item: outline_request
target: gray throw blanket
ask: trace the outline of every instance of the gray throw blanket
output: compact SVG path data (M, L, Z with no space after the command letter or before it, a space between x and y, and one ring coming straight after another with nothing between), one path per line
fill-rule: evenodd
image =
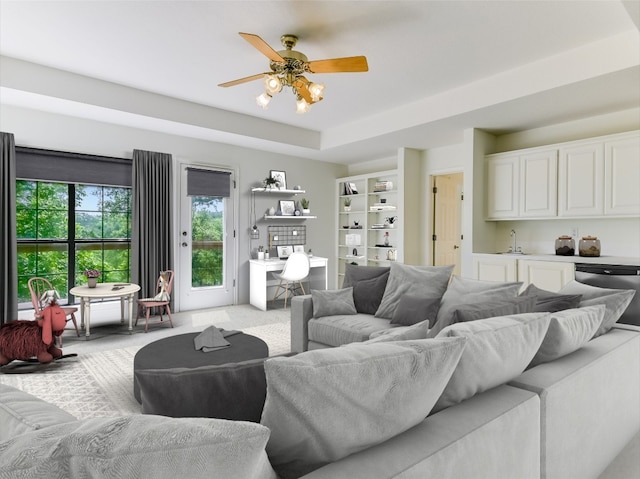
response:
M203 331L199 335L194 338L195 350L201 350L204 352L211 352L231 346L231 345L225 338L232 335L241 333L238 331L225 331L224 329L220 329L214 326L210 326Z

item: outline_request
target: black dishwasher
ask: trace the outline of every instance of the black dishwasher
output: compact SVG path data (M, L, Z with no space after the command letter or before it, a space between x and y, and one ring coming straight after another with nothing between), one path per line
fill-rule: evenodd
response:
M635 290L636 292L630 304L618 321L620 323L632 324L640 326L640 266L634 265L616 265L602 264L576 263L575 278L579 282L598 287L616 289Z

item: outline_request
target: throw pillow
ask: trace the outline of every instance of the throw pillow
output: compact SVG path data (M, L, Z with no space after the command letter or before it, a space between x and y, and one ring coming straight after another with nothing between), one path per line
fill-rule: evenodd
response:
M550 313L526 313L526 314L497 317L462 323L452 324L439 333L438 337L466 337L468 341L459 363L444 391L433 409L436 412L461 402L477 394L507 382L521 374L529 364L540 347L549 325Z
M428 337L435 337L439 332L452 323L453 319L453 314L456 309L460 309L460 304L471 304L484 301L501 301L516 298L522 282L495 282L469 279L458 276L454 276L451 281L442 298L435 325L430 331Z
M392 263L389 277L380 306L374 316L381 318L392 319L402 296L407 295L414 295L435 298L441 298L447 288L454 267L453 265L443 266L412 266L399 263Z
M404 326L410 326L428 319L431 327L435 322L441 299L440 297L427 297L411 295L405 295L400 298L396 309L391 320L391 324L398 324Z
M368 344L378 342L400 341L409 340L426 339L427 333L429 329L429 320L426 320L419 323L409 326L396 327L371 334L369 339L362 344Z
M373 279L390 272L390 267L374 266L365 266L353 265L348 262L345 266L345 275L342 287L344 288L353 286L360 281Z
M597 337L609 331L622 315L630 303L636 291L633 290L607 289L581 283L577 281L572 281L563 287L559 292L563 294L581 294L582 298L579 305L581 307L604 304L606 309L603 321L593 337Z
M272 464L282 478L299 477L326 464L381 443L422 422L439 396L459 359L466 341L425 340L367 344L357 343L335 348L309 351L290 358L274 358L266 361L267 397L261 423L271 430L267 451Z
M337 290L311 290L313 309L313 314L314 318L337 315L353 315L357 314L353 297L353 288L350 287Z
M549 291L544 290L537 287L532 282L519 296L536 296L536 302L534 312L555 312L567 309L574 309L578 307L582 296L581 294L567 295L563 295Z
M455 310L452 319L452 324L460 322L465 322L506 315L534 312L534 308L536 300L535 296L529 297L519 297L511 299L507 301L489 301L465 305L459 309Z
M387 271L376 277L369 279L363 279L352 284L353 290L353 297L356 310L359 313L374 315L379 307L385 290L389 275L389 271Z
M275 479L275 474L268 461L265 449L270 430L259 424L203 418L170 418L146 415L132 415L118 418L94 418L52 426L18 436L3 443L0 452L2 471L10 477L94 477L102 472L102 477L134 478L139 477L212 477L231 477Z
M604 305L593 306L556 312L551 315L550 324L541 346L529 366L532 367L542 363L549 362L576 351L589 341L602 322L606 309Z

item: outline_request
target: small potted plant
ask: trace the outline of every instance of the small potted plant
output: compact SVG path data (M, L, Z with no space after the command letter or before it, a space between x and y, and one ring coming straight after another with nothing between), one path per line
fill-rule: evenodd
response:
M344 211L347 212L351 211L351 198L345 198L344 201Z
M83 276L87 277L87 283L89 288L95 288L97 284L97 279L101 274L102 273L98 270L94 269L88 269L83 272Z
M280 183L276 178L272 177L266 177L263 181L263 185L265 189L269 189L270 190L274 188L278 188L280 187Z
M309 205L310 203L308 199L307 198L303 198L300 200L300 204L302 208L302 214L305 215L309 215L310 213Z

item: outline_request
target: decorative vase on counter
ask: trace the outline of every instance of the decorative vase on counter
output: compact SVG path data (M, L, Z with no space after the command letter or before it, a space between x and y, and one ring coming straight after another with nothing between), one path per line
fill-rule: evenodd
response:
M95 288L97 285L97 278L93 277L89 277L88 279L87 277L87 284L89 288Z
M555 254L563 256L571 256L575 255L575 240L570 236L566 235L562 235L556 239L555 244Z
M591 236L584 236L579 242L579 256L586 257L599 257L601 250L601 245L600 241L597 237Z

